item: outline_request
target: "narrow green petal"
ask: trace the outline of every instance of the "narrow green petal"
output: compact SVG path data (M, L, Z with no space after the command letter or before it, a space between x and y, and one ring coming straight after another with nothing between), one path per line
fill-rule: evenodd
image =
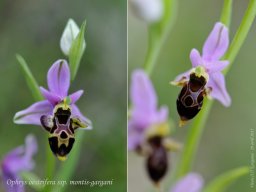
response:
M21 55L17 54L16 56L17 60L19 63L22 69L22 70L27 82L27 84L36 102L37 101L42 100L43 98L39 89L38 83L36 81L27 64L23 57Z
M226 188L238 179L243 176L248 174L249 172L249 168L247 167L241 167L227 172L219 176L215 179L209 184L206 187L203 191L204 192L224 192Z
M73 81L77 73L80 63L82 57L85 49L85 42L84 35L86 23L86 21L84 21L82 25L79 33L76 38L73 42L69 53L69 61L71 72L71 78Z

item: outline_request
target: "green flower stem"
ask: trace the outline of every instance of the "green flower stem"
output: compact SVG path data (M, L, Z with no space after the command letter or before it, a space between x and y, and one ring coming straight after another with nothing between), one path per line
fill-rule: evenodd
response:
M246 11L243 19L236 33L228 51L227 52L224 58L225 60L229 60L230 62L230 63L227 69L224 70L224 74L226 74L232 65L232 64L240 49L246 37L255 18L256 14L256 1L254 0L250 0L248 7Z
M46 173L45 173L47 180L53 180L54 176L56 162L56 158L53 154L49 146L48 139L47 140L46 147L45 151L46 149L46 168L45 166ZM51 191L52 186L50 185L46 185L44 189L43 190L44 192L48 192Z
M196 154L196 151L198 147L207 119L210 112L210 110L213 104L213 100L206 100L205 102L204 100L204 105L201 112L197 116L189 130L185 145L182 154L180 162L178 165L177 171L175 176L176 178L177 179L183 176L188 172L189 172L193 164L194 158Z
M225 0L224 3L221 17L220 21L226 25L226 26L230 26L232 11L232 6L233 0Z
M183 176L190 171L192 166L195 155L196 155L197 147L200 141L205 125L207 119L210 112L211 106L212 108L213 101L206 101L202 110L196 118L193 123L188 134L181 158L179 165L178 163L177 171L175 175L175 180ZM224 59L230 61L229 70L236 56L244 41L253 21L256 14L256 0L251 0L246 11L239 28ZM228 69L223 72L227 75ZM232 10L230 9L223 9L226 10ZM229 23L228 21L225 22ZM224 15L226 14L221 14ZM223 17L226 18L228 17Z
M149 32L149 38L148 42L149 42L147 53L145 60L144 68L146 72L150 75L152 72L155 66L157 58L161 49L163 42L162 40L154 36L154 35L150 30Z
M167 37L167 36L171 29L174 23L176 17L177 7L177 0L165 0L163 1L164 5L164 14L162 19L158 23L152 24L148 27L148 48L145 59L144 66L145 71L150 75L154 69L158 57L161 49Z
M34 184L30 184L29 186L36 191L40 192L41 191L44 189L44 185L39 184L35 184L38 182L42 180L42 179L38 177L38 176L31 172L22 172L21 175L22 179L29 182L35 182Z

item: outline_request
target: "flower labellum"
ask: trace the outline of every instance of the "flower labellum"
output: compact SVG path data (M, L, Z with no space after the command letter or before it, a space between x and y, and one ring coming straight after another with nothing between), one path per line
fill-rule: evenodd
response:
M18 124L30 124L43 126L45 130L49 133L49 142L51 149L56 156L61 160L65 160L67 155L72 148L73 144L75 140L74 135L74 130L78 128L87 128L84 130L88 130L92 128L92 122L83 115L75 104L78 99L80 98L83 93L83 90L80 90L68 96L68 90L70 86L70 72L68 64L65 60L57 60L51 67L48 72L47 77L49 91L42 87L40 87L40 90L45 99L45 100L37 102L32 105L26 109L16 113L14 117L14 122Z
M16 148L7 154L4 158L1 165L2 171L2 176L4 184L5 187L7 192L24 192L24 186L20 184L10 185L7 184L8 180L16 181L20 181L20 173L23 171L29 171L33 169L34 167L34 162L32 158L35 154L37 151L37 145L36 138L32 135L28 135L26 138L25 142L25 146L20 146Z
M162 138L157 136L149 139L149 143L151 147L151 150L149 155L147 158L147 170L150 177L156 184L163 178L167 171L168 167L168 158L167 151L162 142Z
M181 119L180 125L184 125L186 121L191 119L195 117L201 109L203 104L203 100L205 96L219 100L225 107L230 106L231 100L229 95L226 89L224 76L221 71L226 68L230 61L223 61L219 59L225 54L229 44L228 30L226 26L218 21L215 25L212 31L208 37L203 47L203 53L201 57L200 54L196 49L192 49L190 56L191 63L193 68L190 70L177 76L175 80L171 83L174 85L183 87L178 97L177 102L177 109Z
M195 117L201 109L203 105L203 100L207 93L205 86L207 81L207 74L201 74L199 71L201 70L195 70L195 72L190 72L190 77L188 82L185 81L182 89L180 93L176 102L177 108L177 110L180 116L180 127L185 122ZM199 67L195 69L199 69L203 70L203 68Z
M137 16L148 23L154 23L160 21L161 17L162 18L164 10L163 0L130 0L130 2L132 9Z
M64 30L60 40L60 45L61 49L64 54L64 55L69 56L70 51L72 44L76 38L79 32L80 31L78 26L73 19L69 19ZM84 49L86 45L85 41L84 40L83 45Z
M75 141L75 137L74 132L77 128L85 128L88 126L85 124L83 124L79 117L71 117L72 109L67 103L66 98L63 102L55 106L54 110L53 115L44 115L40 118L42 126L46 129L45 130L49 132L49 139L48 137L50 147L52 151L57 157L58 159L63 161L66 160L66 156L71 150Z

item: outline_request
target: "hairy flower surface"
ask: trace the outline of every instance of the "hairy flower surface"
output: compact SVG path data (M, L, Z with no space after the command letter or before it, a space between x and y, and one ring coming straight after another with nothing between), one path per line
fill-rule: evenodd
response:
M128 124L128 146L129 150L133 150L140 146L143 141L144 141L146 132L147 129L156 124L160 124L166 122L168 118L168 109L166 106L162 107L158 111L157 104L157 97L153 86L149 78L146 73L142 70L137 70L132 73L131 85L130 90L130 97L132 106L131 111L131 115Z
M48 72L47 76L47 80L49 91L42 87L40 87L40 90L45 99L45 100L37 102L33 104L24 110L16 113L14 117L14 122L18 124L28 124L41 125L40 118L44 115L52 115L54 107L58 104L62 102L66 99L70 100L70 104L72 112L72 116L78 117L82 122L88 126L87 129L91 129L91 121L82 114L79 109L75 104L78 99L80 98L83 93L83 90L76 91L75 93L68 95L68 91L70 86L70 70L68 64L65 60L57 60L51 67Z
M223 24L219 22L215 24L213 29L204 44L202 52L202 55L200 55L199 51L195 49L192 49L190 56L191 63L193 68L190 70L177 76L172 83L175 85L181 85L183 81L188 81L190 76L191 72L197 69L203 68L207 75L207 83L205 86L208 90L209 96L221 102L225 107L230 106L231 102L231 99L226 89L225 80L224 76L221 71L226 68L230 61L224 60L220 60L225 53L228 47L229 43L228 28Z
M203 179L199 174L195 173L190 173L188 174L178 181L170 191L171 192L201 192L201 191L203 187L203 183L204 183Z
M25 146L20 146L16 148L7 154L4 158L2 162L1 169L2 167L2 176L4 184L6 191L11 192L23 192L24 190L24 186L20 184L10 185L7 184L8 180L16 181L20 181L20 176L19 176L22 171L28 171L32 170L34 166L34 162L32 158L35 154L37 151L37 143L35 137L29 134L26 138L25 142Z

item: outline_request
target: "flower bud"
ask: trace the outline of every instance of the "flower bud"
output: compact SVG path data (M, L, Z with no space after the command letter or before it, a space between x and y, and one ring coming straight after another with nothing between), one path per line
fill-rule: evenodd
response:
M163 15L164 8L162 0L130 0L130 2L132 9L137 16L148 23L152 23L157 22L160 20Z
M78 26L73 19L69 19L65 28L63 32L62 36L60 40L60 46L63 53L67 56L68 56L71 48L72 44L77 36L79 32L80 31ZM85 47L85 40L83 46Z

